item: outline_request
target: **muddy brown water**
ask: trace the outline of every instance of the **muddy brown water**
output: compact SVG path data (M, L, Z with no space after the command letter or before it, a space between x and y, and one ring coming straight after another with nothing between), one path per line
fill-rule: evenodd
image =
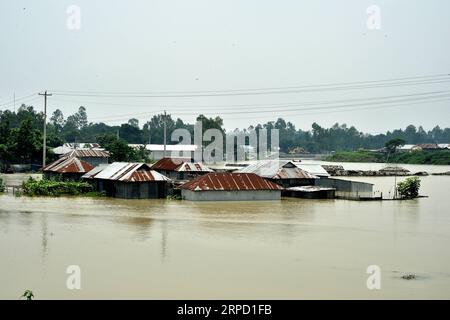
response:
M363 202L339 200L314 200L286 199L279 201L197 203L173 200L135 200L68 198L16 198L10 194L0 195L0 299L18 299L25 289L32 289L37 299L125 298L150 299L238 299L242 298L287 299L333 298L344 299L450 298L450 177L444 176L422 177L421 193L430 197L407 201ZM81 270L81 290L69 290L66 285L68 265L78 265ZM381 269L381 290L367 290L368 265L378 265ZM358 178L373 183L379 190L389 190L393 185L393 177ZM450 171L450 167L424 167L430 171ZM417 276L415 280L403 280L402 275L411 273ZM8 175L6 181L19 181L25 177ZM370 169L361 164L357 168Z

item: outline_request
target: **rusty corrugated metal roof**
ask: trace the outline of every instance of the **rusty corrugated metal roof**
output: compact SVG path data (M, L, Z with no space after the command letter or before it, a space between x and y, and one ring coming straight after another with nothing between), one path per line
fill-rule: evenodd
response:
M76 149L65 154L64 157L73 157L84 158L88 157L99 158L109 158L109 152L103 150L89 149Z
M171 158L167 157L161 159L150 167L154 170L162 170L169 171L186 172L186 171L193 172L214 172L211 169L199 162L195 163L190 162L190 158Z
M95 167L90 164L75 157L63 157L45 167L42 172L47 172L68 173L86 173L92 170Z
M180 188L193 191L243 191L266 190L282 190L282 188L276 184L265 179L253 173L209 173L184 184Z

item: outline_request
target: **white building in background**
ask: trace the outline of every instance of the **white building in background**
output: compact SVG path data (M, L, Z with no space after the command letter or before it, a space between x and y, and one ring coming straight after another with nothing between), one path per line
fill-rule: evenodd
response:
M166 153L164 156L164 144L147 144L145 145L146 150L150 151L150 158L157 161L165 157L168 158L190 158L190 159L194 158L194 153L197 149L197 145L192 145L178 144L172 145L166 144ZM129 144L130 147L135 148L139 148L144 146L143 144Z

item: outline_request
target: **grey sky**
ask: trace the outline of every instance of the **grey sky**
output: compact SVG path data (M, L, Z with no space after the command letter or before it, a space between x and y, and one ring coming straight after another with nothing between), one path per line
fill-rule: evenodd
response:
M0 105L12 101L14 92L18 98L43 89L56 90L140 92L222 90L294 86L361 81L450 73L450 1L413 1L318 0L302 1L235 0L125 1L100 0L72 1L42 0L38 1L4 0L0 2L0 37L1 45L0 74ZM376 89L269 95L214 97L174 98L109 98L54 96L49 99L49 114L59 107L66 116L76 111L79 105L86 105L90 121L118 124L135 115L142 125L153 114L164 108L186 121L193 122L194 114L222 115L227 129L274 120L280 116L292 122L299 128L307 129L314 121L327 127L336 122L354 125L361 130L374 133L415 124L430 129L435 125L450 126L450 100L390 108L374 108L348 112L283 112L274 107L269 114L267 105L284 103L365 98L450 90L449 83ZM374 3L381 8L381 30L368 30L366 8ZM265 105L261 113L221 114L221 106L243 105ZM69 30L66 26L68 6L74 4L81 8L81 30ZM226 107L227 111L258 110L254 107ZM42 99L29 98L30 103L42 110ZM0 107L12 107L11 103Z

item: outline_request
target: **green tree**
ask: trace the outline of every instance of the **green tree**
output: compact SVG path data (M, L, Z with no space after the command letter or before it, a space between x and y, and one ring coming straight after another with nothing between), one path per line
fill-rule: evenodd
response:
M135 152L132 148L128 146L127 142L121 139L114 135L106 134L98 137L97 142L102 145L103 148L110 152L110 161L123 161L127 162L131 161L135 161L138 157Z
M50 119L50 123L55 127L57 133L61 133L65 123L64 118L64 116L61 110L57 109L53 112L53 113Z
M421 180L417 177L410 177L405 180L405 181L397 183L397 188L398 192L403 199L413 199L418 197L421 183Z
M395 138L390 140L385 143L385 146L388 152L388 154L392 154L395 153L398 147L405 145L406 141L400 138Z

